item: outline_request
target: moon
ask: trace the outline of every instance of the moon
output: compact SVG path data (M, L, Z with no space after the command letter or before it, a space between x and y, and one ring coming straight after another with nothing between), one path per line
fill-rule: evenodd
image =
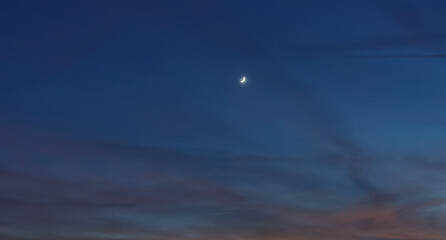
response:
M240 80L240 84L244 85L245 83L246 85L247 79L245 76L242 76L242 78Z

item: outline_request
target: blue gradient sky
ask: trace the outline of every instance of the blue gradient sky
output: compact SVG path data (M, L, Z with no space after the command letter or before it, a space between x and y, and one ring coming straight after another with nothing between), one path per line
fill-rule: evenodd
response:
M0 238L6 240L136 240L159 239L200 240L204 239L271 240L443 240L446 236L446 160L446 80L446 28L444 17L446 3L442 1L231 1L21 1L0 1ZM248 83L242 86L238 80L247 75Z

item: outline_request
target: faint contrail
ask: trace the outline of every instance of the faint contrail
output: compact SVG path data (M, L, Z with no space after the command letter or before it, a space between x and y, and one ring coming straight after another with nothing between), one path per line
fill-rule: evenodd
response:
M339 57L350 58L405 58L409 59L414 58L446 58L446 54L434 54L430 55L357 55L341 56Z

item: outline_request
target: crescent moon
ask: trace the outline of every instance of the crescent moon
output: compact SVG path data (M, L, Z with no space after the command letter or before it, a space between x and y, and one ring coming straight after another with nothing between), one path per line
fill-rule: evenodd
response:
M242 84L245 84L247 80L245 76L243 76L240 80L241 85Z

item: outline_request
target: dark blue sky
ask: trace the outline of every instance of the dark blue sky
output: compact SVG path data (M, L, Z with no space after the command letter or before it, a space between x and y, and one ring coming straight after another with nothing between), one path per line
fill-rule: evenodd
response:
M200 240L204 239L325 240L440 240L446 237L446 192L444 187L446 166L446 80L446 27L444 17L445 1L327 1L55 1L19 1L0 2L0 238L7 240L134 240L161 239ZM244 86L238 82L243 75L249 80Z

